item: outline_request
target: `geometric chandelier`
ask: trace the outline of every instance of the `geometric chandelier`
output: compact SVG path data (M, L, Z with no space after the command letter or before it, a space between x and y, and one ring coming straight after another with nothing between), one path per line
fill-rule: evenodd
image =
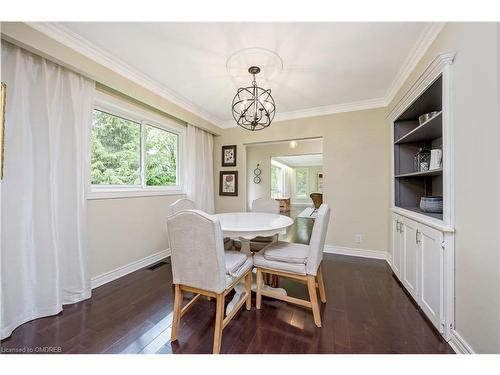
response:
M252 86L239 88L232 102L232 114L237 124L245 129L252 131L262 130L270 125L275 115L275 103L270 89L265 89L258 87L254 76L260 72L260 68L256 66L252 66L247 70L253 77Z

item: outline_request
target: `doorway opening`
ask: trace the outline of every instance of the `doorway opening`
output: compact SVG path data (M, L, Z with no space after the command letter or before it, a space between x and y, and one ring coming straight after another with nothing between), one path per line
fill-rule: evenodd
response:
M299 139L275 142L258 143L247 145L247 166L248 170L247 189L247 207L250 211L253 200L263 197L270 197L280 202L280 214L289 216L294 219L294 224L281 239L285 241L300 243L309 243L309 239L316 214L316 209L321 203L323 199L324 183L323 160L322 138L315 138L311 139ZM259 178L254 178L257 173Z

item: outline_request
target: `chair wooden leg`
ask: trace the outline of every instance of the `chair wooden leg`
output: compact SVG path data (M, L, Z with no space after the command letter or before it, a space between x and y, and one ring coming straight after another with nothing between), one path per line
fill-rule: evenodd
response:
M274 288L277 288L278 286L279 281L279 277L276 275L271 275L271 279L270 286Z
M261 308L261 301L262 297L261 295L263 280L262 273L261 269L257 268L256 279L256 308L259 309Z
M222 335L223 326L224 310L224 295L221 293L216 296L216 315L214 335L213 348L213 354L220 354Z
M307 275L307 283L312 310L315 324L317 327L321 327L321 320L319 308L316 291L316 286L315 277L311 275Z
M322 271L322 266L320 265L318 269L317 278L318 286L320 297L320 299L322 303L326 303L327 302L325 289L323 276Z
M246 308L247 310L251 310L251 296L252 290L251 292L252 280L252 272L250 271L245 277L245 289L247 294L246 301Z
M173 320L171 336L171 341L175 341L177 338L179 328L181 313L181 309L183 296L183 292L178 284L175 284L174 289L174 303Z

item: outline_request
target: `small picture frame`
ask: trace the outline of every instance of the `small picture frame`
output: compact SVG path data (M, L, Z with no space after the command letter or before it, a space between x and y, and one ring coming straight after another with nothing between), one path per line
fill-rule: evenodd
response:
M219 196L238 196L238 171L220 171L219 186Z
M237 150L236 145L229 145L227 146L222 146L222 167L235 167L237 162Z

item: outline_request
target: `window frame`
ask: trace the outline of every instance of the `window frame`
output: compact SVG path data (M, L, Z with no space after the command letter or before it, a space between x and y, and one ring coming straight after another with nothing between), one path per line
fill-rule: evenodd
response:
M141 183L137 185L95 185L91 183L91 145L92 123L89 124L87 153L88 157L86 176L87 186L87 199L105 199L147 196L170 195L180 195L184 194L184 176L183 171L185 156L185 137L186 131L185 127L170 120L158 114L152 112L133 104L98 91L94 101L93 110L98 110L139 124L140 128L140 177ZM166 131L177 135L177 162L176 160L177 171L176 178L177 184L172 186L150 186L146 185L146 169L147 161L146 138L146 128L147 126Z
M282 167L275 164L276 163L271 163L271 169L275 168L279 170L278 173L276 180L277 184L277 189L273 191L272 186L272 179L271 182L271 195L273 198L275 194L277 198L277 196L283 194L283 169Z
M309 198L307 192L308 194L309 188L309 169L307 168L302 168L298 167L300 168L295 168L295 189L294 193L296 198L302 199ZM305 181L306 191L305 195L299 195L298 192L298 180L297 175L299 171L305 171Z

